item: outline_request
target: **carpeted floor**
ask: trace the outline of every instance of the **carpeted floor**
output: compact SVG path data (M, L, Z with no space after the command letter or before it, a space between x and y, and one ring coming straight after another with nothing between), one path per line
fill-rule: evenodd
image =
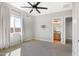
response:
M11 56L71 56L72 54L72 45L70 44L63 45L51 43L43 41L35 40L30 40L32 41L25 42L21 45L19 46L15 46L5 50L1 51L0 50L0 55Z

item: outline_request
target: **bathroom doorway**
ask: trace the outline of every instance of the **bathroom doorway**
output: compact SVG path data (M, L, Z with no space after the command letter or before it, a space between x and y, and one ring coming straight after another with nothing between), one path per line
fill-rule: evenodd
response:
M61 44L63 39L63 34L64 36L63 32L64 33L63 29L64 30L63 26L64 28L63 23L64 25L62 18L56 18L52 20L52 32L53 36L52 34L53 38L52 38L54 43L59 44Z

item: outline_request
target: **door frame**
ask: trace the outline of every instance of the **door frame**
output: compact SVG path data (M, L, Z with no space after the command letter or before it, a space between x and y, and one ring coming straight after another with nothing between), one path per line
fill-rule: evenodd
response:
M63 20L64 23L62 24L64 24L63 28L65 29L64 25L65 26L65 17L61 16L63 17L55 17L51 20L59 18L62 20ZM64 39L61 35L62 39L61 40L61 44L65 44L65 30L63 31L64 33ZM54 35L53 28L53 24L51 24L52 26L51 25L52 29L52 42L54 42L54 37L53 33ZM52 23L52 22L51 21L51 23Z
M64 28L63 26L64 30L63 33L64 31L64 37L61 41L61 44L66 44L66 18L68 17L72 17L72 15L68 15L68 16L56 17L55 17L51 20L58 18L59 18L63 19L64 23ZM52 42L54 42L54 36L53 33L54 35L53 28L53 23L52 25ZM73 20L72 19L72 21L73 21ZM72 32L73 32L73 31L72 30Z
M67 16L65 16L64 19L65 23L64 24L64 28L65 32L64 33L65 43L66 45L66 18L71 17L73 16L71 15ZM73 31L72 30L72 32L73 32Z

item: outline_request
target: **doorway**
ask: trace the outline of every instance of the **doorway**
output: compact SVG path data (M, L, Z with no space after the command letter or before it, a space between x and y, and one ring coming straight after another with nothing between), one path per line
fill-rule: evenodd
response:
M65 20L65 30L66 28L65 32L66 44L71 44L72 46L72 17L66 17Z
M61 18L55 18L57 19L53 19L52 23L53 27L52 31L53 33L52 32L53 35L52 36L54 37L52 38L54 43L59 44L61 44L62 38L62 31L63 27L62 24L63 22Z

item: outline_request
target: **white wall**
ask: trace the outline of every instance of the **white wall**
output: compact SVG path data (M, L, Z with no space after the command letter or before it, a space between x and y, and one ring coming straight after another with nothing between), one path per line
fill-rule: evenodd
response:
M70 10L66 11L65 11L54 13L49 14L45 15L36 16L34 20L34 28L35 26L34 33L35 33L34 36L35 38L39 38L39 40L47 41L51 42L52 40L52 26L51 21L52 21L54 17L58 17L71 16L72 15L72 11ZM41 25L46 25L46 28L44 29L41 28Z
M72 18L67 18L66 21L66 39L71 39L72 41Z
M33 35L33 17L31 16L27 16L27 14L24 18L23 24L24 34L24 41L26 41L32 39Z

